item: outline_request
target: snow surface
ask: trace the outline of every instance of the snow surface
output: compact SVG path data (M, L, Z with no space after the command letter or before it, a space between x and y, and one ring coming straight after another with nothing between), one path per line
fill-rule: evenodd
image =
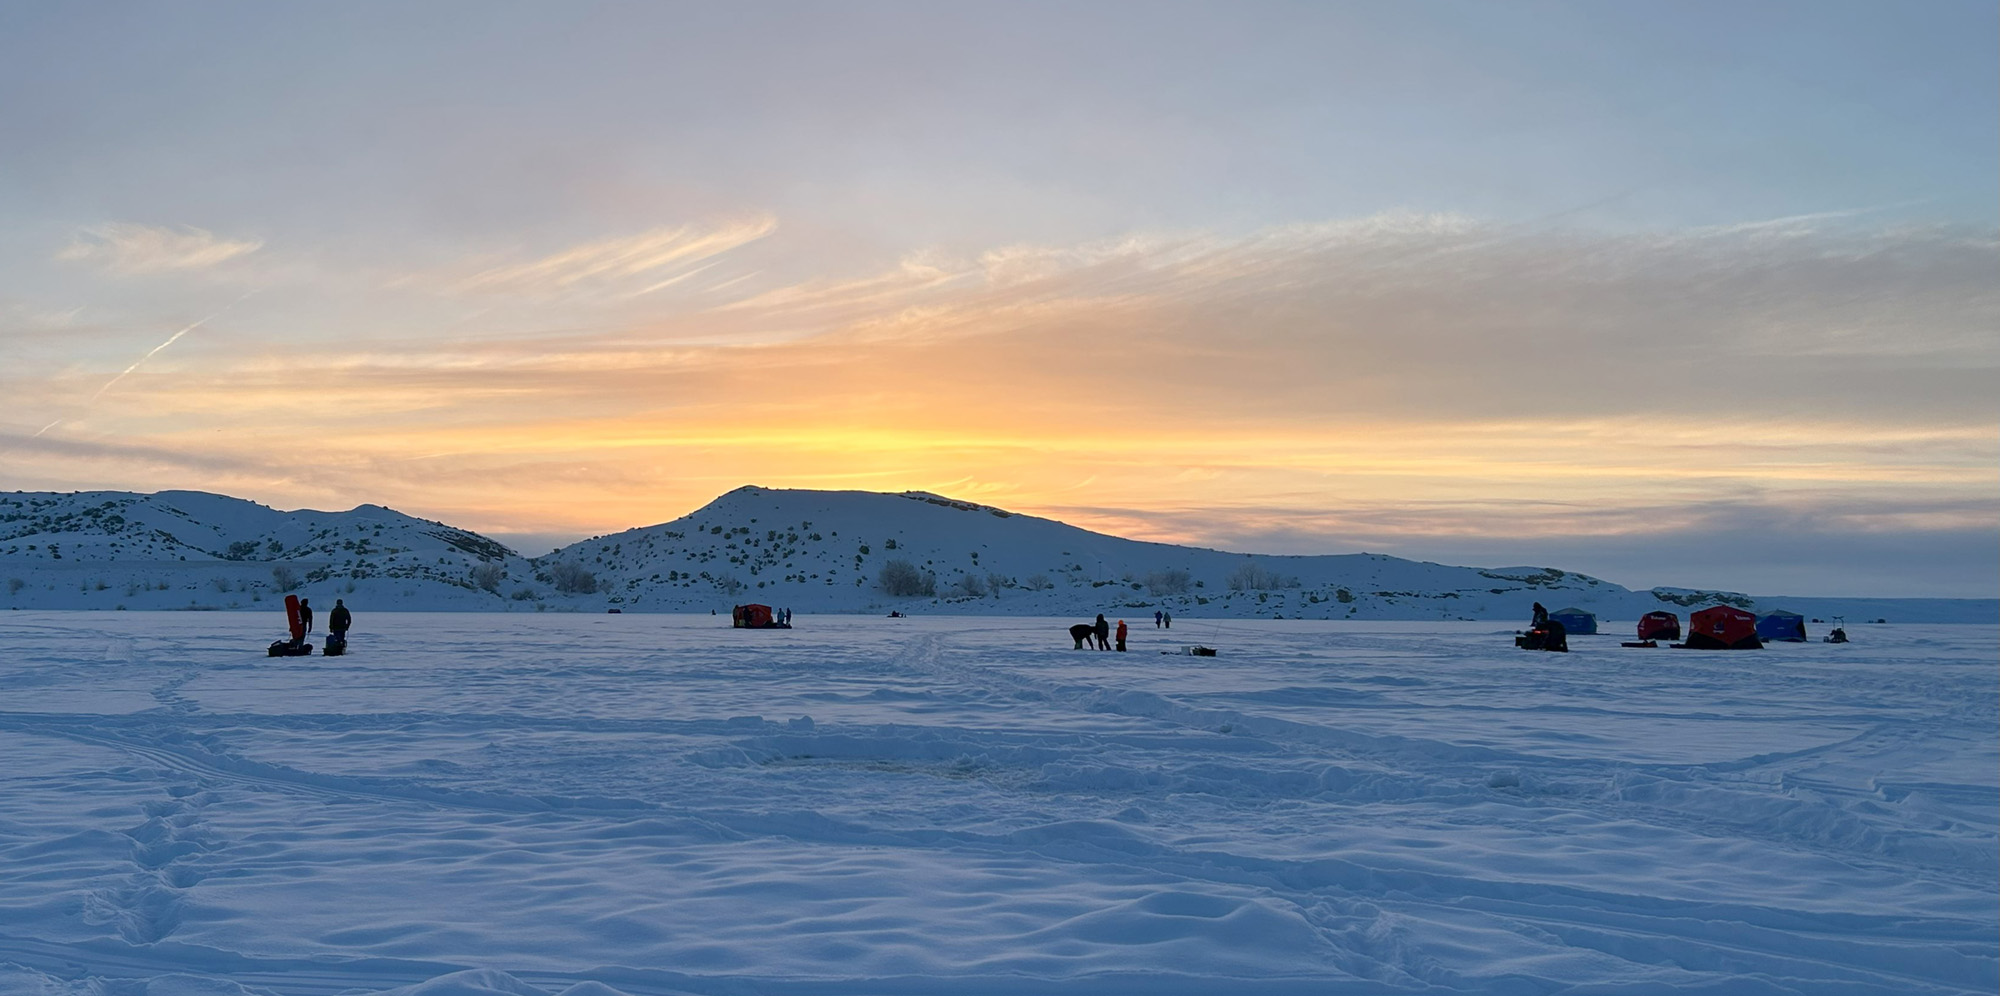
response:
M263 658L274 620L249 614L0 612L0 993L183 996L259 994L563 994L1470 993L1991 994L2000 983L2000 750L1996 626L1852 626L1857 642L1717 653L1617 648L1618 636L1573 637L1570 655L1519 652L1494 624L1228 621L1135 627L1130 654L1073 651L1062 619L801 617L793 631L734 631L710 615L361 614L346 658ZM1162 653L1195 642L1221 649L1214 659Z

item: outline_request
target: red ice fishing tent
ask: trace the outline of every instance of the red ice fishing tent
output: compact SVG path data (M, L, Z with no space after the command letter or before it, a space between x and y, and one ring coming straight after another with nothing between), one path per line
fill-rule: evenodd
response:
M1681 626L1677 615L1664 611L1654 611L1642 616L1637 625L1637 639L1642 640L1678 640L1681 635Z
M1757 634L1756 615L1735 607L1718 605L1694 612L1690 617L1688 633L1684 646L1693 649L1760 649L1763 645Z
M784 623L779 621L771 607L760 604L736 605L732 611L733 627L738 628L790 628Z

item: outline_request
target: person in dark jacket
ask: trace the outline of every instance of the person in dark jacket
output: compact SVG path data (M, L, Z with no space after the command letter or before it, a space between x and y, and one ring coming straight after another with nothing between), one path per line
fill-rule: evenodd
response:
M344 601L337 598L335 606L329 614L329 632L335 637L344 640L347 631L351 625L351 613L344 605Z
M310 634L313 630L314 621L313 612L307 599L301 598L299 604L299 617L305 633Z
M1548 612L1540 602L1534 602L1532 609L1532 614L1531 628L1545 628L1549 621Z
M1109 638L1110 634L1110 626L1104 615L1100 613L1095 617L1094 630L1095 641L1099 650L1110 650Z

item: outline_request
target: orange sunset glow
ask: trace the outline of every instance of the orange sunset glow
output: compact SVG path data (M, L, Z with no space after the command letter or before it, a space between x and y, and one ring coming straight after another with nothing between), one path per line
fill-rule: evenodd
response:
M976 143L981 135L1037 136L1008 108L855 112L831 93L798 97L850 127L801 124L778 103L754 127L629 101L608 68L518 79L466 54L473 90L432 119L385 103L370 113L405 127L389 144L409 172L377 176L379 160L231 166L257 178L234 200L210 176L72 185L57 174L18 170L1 289L7 405L0 448L10 489L214 489L279 506L343 508L367 501L536 544L665 521L744 483L969 497L1123 535L1268 553L1374 551L1457 562L1567 562L1634 585L1684 581L1695 565L1722 575L1709 583L1909 585L1931 555L2000 528L2000 435L1990 385L1997 351L1991 192L1883 208L1894 191L1823 177L1810 198L1750 167L1637 180L1619 172L1631 150L1603 148L1580 192L1540 184L1539 151L1488 135L1520 194L1498 199L1448 154L1409 174L1343 131L1345 154L1320 159L1330 133L1233 143L1241 175L1221 171L1162 121L1236 121L1244 95L1127 105L1079 76L1045 137L1002 148L971 170L951 143L895 124L924 119ZM514 122L501 95L584 108L600 98L644 116L684 113L732 167L687 157L683 131L586 117ZM1692 536L1791 535L1792 554L1735 563L1727 541L1705 559ZM1280 115L1357 113L1348 89L1301 79ZM1874 536L1883 544L1840 571L1882 571L1875 582L1830 580L1811 552ZM1918 584L1926 593L1980 593L1992 566L1972 559ZM895 74L870 71L832 84L841 100L889 100ZM565 137L533 154L477 132L502 121ZM460 89L428 67L390 61L411 95ZM244 114L279 130L278 107L246 93ZM1403 125L1371 124L1377 139L1424 147ZM1339 179L1310 180L1301 163L1337 164ZM196 131L222 137L244 126L203 118ZM1481 128L1446 98L1454 128Z

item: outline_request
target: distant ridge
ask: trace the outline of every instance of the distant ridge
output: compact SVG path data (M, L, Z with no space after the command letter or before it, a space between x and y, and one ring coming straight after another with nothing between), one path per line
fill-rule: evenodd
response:
M1185 617L1353 619L1524 619L1536 600L1553 609L1574 605L1620 621L1663 607L1681 613L1710 604L1902 622L1993 622L2000 618L2000 599L1784 598L1679 588L1638 591L1554 567L1477 568L1442 565L1375 554L1264 556L1129 540L1026 514L925 492L781 490L745 485L676 520L584 540L531 560L478 533L368 504L346 512L280 511L240 499L194 491L0 494L0 608L262 609L289 589L326 600L344 596L371 609L522 611L704 611L755 600L804 612L923 612L1063 616L1100 612L1137 619L1161 610Z

